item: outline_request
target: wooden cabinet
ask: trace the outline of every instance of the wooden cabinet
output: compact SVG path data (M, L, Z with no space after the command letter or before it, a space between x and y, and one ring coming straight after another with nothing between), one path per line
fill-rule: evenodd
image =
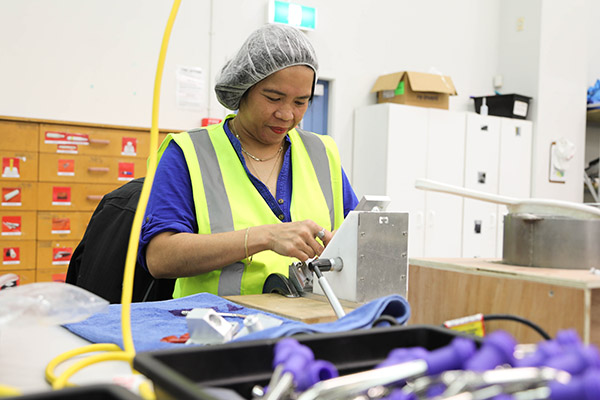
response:
M104 195L133 179L145 176L150 144L150 129L4 117L0 117L0 158L2 162L0 181L0 216L2 223L0 247L3 251L3 261L0 265L0 273L13 272L21 277L21 284L36 281L63 281L72 254L82 237L93 212ZM161 132L158 139L160 143L168 132Z
M575 329L586 343L600 345L600 277L586 270L535 268L501 264L499 259L464 259L426 258L428 259L409 259L408 299L412 313L408 324L426 324L441 325L446 321L476 314L510 314L527 319L538 325L553 337L562 329ZM538 343L541 339L540 335L527 325L504 320L485 322L487 331L502 329L514 335L519 343Z
M519 120L468 113L392 104L378 104L357 109L355 113L352 184L359 198L365 195L386 195L392 197L388 210L409 212L409 256L414 257L494 257L501 256L502 220L505 209L494 204L447 194L415 189L415 179L424 178L480 191L528 198L530 192L532 127L530 121Z

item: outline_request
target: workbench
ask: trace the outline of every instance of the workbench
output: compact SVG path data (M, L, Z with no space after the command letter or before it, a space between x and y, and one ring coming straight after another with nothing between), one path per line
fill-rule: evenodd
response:
M303 297L289 298L279 294L270 294L225 296L226 299L241 305L247 307L281 316L290 319L310 324L318 323L331 322L337 319L332 307L325 296L311 293L305 293ZM346 314L359 307L362 304L341 300L339 300Z
M600 275L588 270L555 269L528 267L502 264L500 259L479 259L426 258L422 259L409 259L408 300L411 306L411 317L408 324L428 324L439 325L446 321L479 313L485 314L512 314L532 321L553 337L560 330L574 328L585 342L600 346ZM512 321L485 321L487 331L503 329L514 335L520 343L535 343L543 339L538 333L526 325Z

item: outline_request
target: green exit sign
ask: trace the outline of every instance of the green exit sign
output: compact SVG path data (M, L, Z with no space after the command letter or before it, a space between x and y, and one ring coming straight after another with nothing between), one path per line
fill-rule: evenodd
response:
M288 2L272 0L269 3L269 22L283 24L293 26L303 30L316 30L316 8Z

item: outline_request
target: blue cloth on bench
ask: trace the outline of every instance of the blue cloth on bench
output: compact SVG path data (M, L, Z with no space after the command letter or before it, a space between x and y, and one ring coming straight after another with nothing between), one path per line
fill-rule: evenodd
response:
M342 318L333 322L317 324L307 324L242 306L212 294L201 293L182 298L164 301L131 304L131 326L135 350L139 352L181 347L186 345L160 341L167 336L180 336L188 332L186 320L181 311L196 308L213 308L216 312L233 313L247 315L260 313L282 319L282 325L247 335L237 340L247 340L275 338L301 333L337 332L371 327L372 323L382 315L389 315L402 324L406 322L410 314L410 308L407 301L399 295L393 295L374 300L356 309ZM66 329L93 343L114 343L123 348L121 329L121 304L111 304L107 313L97 314L81 322L64 325ZM225 317L229 321L242 323L242 318Z

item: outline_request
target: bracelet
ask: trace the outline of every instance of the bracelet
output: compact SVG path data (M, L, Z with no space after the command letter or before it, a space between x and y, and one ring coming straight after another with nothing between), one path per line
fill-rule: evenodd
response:
M244 242L245 253L246 259L250 260L249 261L249 266L252 262L252 256L249 256L248 245L248 235L250 227L249 227L246 229Z

